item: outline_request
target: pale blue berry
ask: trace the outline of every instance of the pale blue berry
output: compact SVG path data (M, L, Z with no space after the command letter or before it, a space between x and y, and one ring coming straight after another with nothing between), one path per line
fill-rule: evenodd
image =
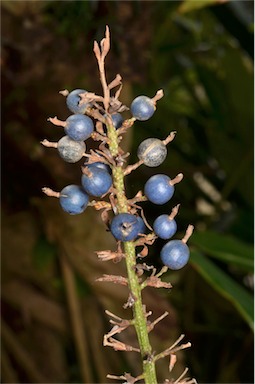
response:
M161 140L154 138L149 138L141 142L141 143L138 148L137 153L139 159L142 160L145 165L151 167L156 167L163 163L167 155L167 149L163 142Z
M164 265L173 270L178 270L184 267L188 262L190 255L189 249L187 245L181 240L171 240L165 244L162 249L160 255L162 261Z
M154 231L158 237L165 240L169 239L176 233L177 229L177 225L175 220L170 218L170 216L166 214L162 214L164 215L161 215L154 221L153 226Z
M82 186L74 185L69 185L62 189L60 193L59 200L61 206L64 211L72 215L83 213L86 208L88 204L89 198L87 194L81 187Z
M146 196L148 200L155 204L161 205L164 204L170 200L173 195L174 191L174 186L170 184L171 180L167 175L161 174L157 174L148 179L148 180L145 185L144 191Z
M76 141L72 140L69 136L63 136L58 142L57 147L59 154L63 160L64 160L69 163L74 163L80 160L83 156L86 149L85 143L82 141Z
M64 128L65 132L72 140L79 141L83 141L89 138L94 129L94 125L92 119L89 117L85 115L81 114L76 114L69 116L66 120L66 124Z

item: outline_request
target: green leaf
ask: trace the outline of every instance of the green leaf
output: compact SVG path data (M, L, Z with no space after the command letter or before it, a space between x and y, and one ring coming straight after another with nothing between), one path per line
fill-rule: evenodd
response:
M242 268L243 270L253 272L254 263L253 256L253 248L237 239L228 235L225 235L210 231L197 232L198 231L193 234L192 239L192 243L196 245L199 249L205 252L212 257L219 259L229 264L238 266Z
M224 297L231 302L244 319L248 324L253 331L253 299L252 295L230 277L202 254L197 251L191 251L191 262L194 267L209 284Z
M185 2L184 0L178 9L178 10L180 13L184 13L194 11L208 6L220 4L223 1L221 0L186 0Z

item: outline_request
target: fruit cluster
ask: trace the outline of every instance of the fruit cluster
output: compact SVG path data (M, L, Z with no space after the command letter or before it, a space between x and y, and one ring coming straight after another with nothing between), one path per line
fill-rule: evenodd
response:
M100 43L94 42L94 51L98 64L103 93L103 97L82 89L76 89L69 93L66 89L60 92L66 99L67 106L72 113L64 122L55 117L47 119L52 123L64 129L65 135L57 142L42 141L43 146L56 148L61 158L68 163L76 163L82 159L81 169L82 173L79 185L72 184L65 187L58 193L47 187L43 188L45 195L57 197L63 210L72 215L81 214L89 206L101 211L101 218L117 241L117 251L98 251L97 256L103 261L112 260L116 262L124 258L126 263L127 277L111 275L105 275L96 281L106 281L128 286L129 292L128 301L123 306L124 308L133 307L133 320L122 319L108 311L113 327L109 333L105 335L103 344L116 350L135 351L140 353L143 361L143 374L135 378L128 374L119 377L111 375L106 376L112 379L126 378L126 382L134 383L143 378L146 384L153 384L157 383L155 364L157 360L170 355L170 371L177 360L172 358L177 350L190 347L190 342L176 347L183 335L169 348L157 355L154 354L148 335L156 323L163 319L167 314L166 312L153 322L147 320L150 315L142 301L141 293L145 286L171 288L171 284L163 281L159 278L169 269L177 270L185 266L189 258L189 249L186 243L193 230L193 226L189 225L183 240L171 240L177 230L175 218L179 209L179 204L175 206L170 214L164 214L157 217L151 227L146 220L140 203L147 200L156 205L162 205L170 201L175 191L175 187L183 178L182 172L172 179L167 175L159 173L149 178L145 184L144 191L140 191L132 198L127 198L125 190L125 177L140 166L157 167L163 163L167 155L167 145L174 139L176 132L172 132L163 140L148 138L139 145L137 152L138 161L131 165L126 165L126 159L129 154L124 152L120 145L123 136L136 120L147 121L155 113L157 101L163 97L163 91L159 90L152 98L143 95L135 98L130 106L131 117L125 120L121 114L129 109L120 102L119 98L122 87L122 80L119 74L108 85L104 66L105 58L110 48L110 34L107 26L105 36ZM145 263L139 264L137 260L148 255L148 248L158 237L167 241L160 253L161 260L164 265L156 275L156 268ZM134 326L138 338L139 349L121 342L113 337L130 326ZM98 149L87 151L87 138L100 142ZM142 279L143 272L152 270L150 277ZM189 382L185 379L182 383L196 383L193 379ZM139 254L135 247L143 247ZM112 92L113 88L117 89L113 96ZM186 370L176 382L186 374Z
M48 120L56 125L64 127L65 135L55 144L43 139L42 144L48 147L55 147L64 161L71 163L76 163L84 157L88 157L82 167L81 185L68 185L58 193L46 188L42 190L48 195L58 197L62 209L72 215L83 213L89 204L89 197L103 197L108 194L114 194L112 175L112 170L115 165L107 155L108 149L105 145L101 145L101 149L92 155L86 154L86 146L85 141L90 137L107 142L106 127L110 117L110 123L115 130L125 131L130 124L137 120L146 121L153 115L156 109L156 101L163 96L162 90L158 92L154 98L143 96L136 97L131 104L130 109L132 115L131 119L125 121L119 112L108 114L99 108L95 110L95 102L91 101L83 102L83 96L89 95L85 89L76 89L71 92L63 91L62 94L66 95L66 105L73 114L68 117L65 122L57 119L57 116ZM109 224L110 230L117 241L132 241L145 234L146 227L143 219L136 213L127 213L117 212ZM155 204L160 205L167 203L173 196L176 184L182 180L183 176L180 172L173 180L165 174L156 174L148 179L144 188L144 198ZM176 136L174 131L163 141L156 138L149 138L143 141L138 147L137 154L139 161L136 166L143 164L149 167L156 167L162 164L167 155L167 145ZM163 247L160 255L163 264L174 270L182 268L187 262L189 258L189 250L184 240L171 240ZM177 226L174 218L178 212L179 204L170 215L165 214L158 217L153 224L154 234L163 240L168 240L174 236L177 230Z

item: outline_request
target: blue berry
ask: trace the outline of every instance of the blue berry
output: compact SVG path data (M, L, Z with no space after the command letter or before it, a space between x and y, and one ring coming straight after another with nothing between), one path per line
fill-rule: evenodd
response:
M130 109L133 116L134 117L138 120L143 121L148 120L154 113L156 109L153 100L146 96L139 96L135 98L131 104Z
M167 155L167 149L163 142L161 140L154 138L149 138L141 142L141 143L138 148L137 153L139 159L143 161L146 166L152 167L156 167L163 163Z
M110 166L102 162L96 162L89 164L88 165L85 161L84 166L86 166L90 169L92 167L96 167L102 169L103 169L109 173L110 174L111 174L111 170Z
M76 114L84 114L86 110L90 105L89 103L85 103L81 105L79 105L80 100L81 102L81 96L80 98L79 94L86 93L87 91L83 89L75 89L69 93L66 99L66 104L70 111Z
M88 195L85 192L80 186L76 185L69 185L64 188L61 190L59 198L60 204L63 210L68 213L72 215L78 214L82 213L86 209L89 199Z
M65 132L72 140L79 141L83 141L89 138L94 129L94 125L92 119L89 117L82 114L76 114L69 116L66 121L66 124L64 128Z
M188 246L181 240L171 240L165 244L162 249L160 255L162 261L164 265L173 270L178 270L184 267L187 263L189 259L190 254Z
M112 114L111 116L113 124L113 125L115 128L116 129L117 129L121 127L124 120L121 114L119 113L114 113L116 114Z
M161 215L154 221L153 226L154 231L158 237L160 237L162 239L169 239L176 233L177 229L177 225L175 220L170 218L170 216L166 214L162 214L164 215Z
M174 191L174 186L170 184L171 180L167 175L162 174L158 174L149 178L145 185L144 190L145 194L149 201L150 201L155 204L161 205L164 204L170 200L173 195Z
M141 227L141 222L139 221L137 216L127 213L122 213L117 215L112 219L111 226L110 225L111 232L113 235L117 240L126 241L131 241L135 239L138 235L140 233Z
M82 158L84 153L86 149L85 143L82 141L76 141L72 140L69 136L64 136L58 141L57 148L60 155L66 162L70 163L74 163L78 161Z
M108 191L112 184L112 180L111 176L106 170L98 168L98 167L93 166L91 167L86 167L82 176L81 182L84 189L88 194L97 197L99 197L103 195Z

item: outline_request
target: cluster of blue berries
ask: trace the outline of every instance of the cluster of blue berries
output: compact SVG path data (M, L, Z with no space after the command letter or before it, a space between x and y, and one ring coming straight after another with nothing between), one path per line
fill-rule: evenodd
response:
M87 156L91 161L85 161L82 167L81 185L68 185L59 192L55 192L48 188L43 188L44 193L50 196L58 197L62 209L69 214L74 215L84 212L88 205L90 196L101 198L114 191L114 182L112 176L112 169L113 165L110 160L106 162L107 156L102 156L104 150L97 154L97 161L90 155L86 154L86 140L91 137L93 138L99 136L102 141L107 137L106 128L97 129L97 124L94 124L93 118L100 118L101 123L110 117L111 123L115 130L123 129L125 122L120 112L107 113L93 114L93 101L82 102L82 96L89 93L83 89L76 89L71 92L65 91L61 92L66 96L66 105L73 114L64 121L60 121L57 117L49 118L49 121L56 125L64 127L65 135L55 144L43 139L42 144L48 147L53 147L57 149L61 158L68 163L75 163ZM115 211L115 215L109 224L109 229L116 240L124 242L136 240L140 236L145 236L146 228L144 221L137 213L119 213ZM179 174L173 179L163 174L156 174L148 179L144 188L145 199L155 204L160 205L167 203L172 197L175 189L174 185L182 180L183 175ZM138 165L144 164L149 167L156 167L163 163L167 155L167 144L176 136L174 131L164 141L154 138L148 138L139 145L137 152L139 160ZM160 254L162 262L167 266L174 270L182 268L187 262L189 258L189 250L184 240L170 240L163 247ZM133 123L136 120L146 121L153 115L156 109L156 102L164 93L159 90L155 97L139 96L132 101L130 108ZM178 229L174 218L178 211L179 205L169 215L165 214L158 217L153 224L154 235L162 239L167 240L173 237ZM105 151L109 148L103 147Z
M128 300L122 308L133 308L133 320L123 319L106 310L107 314L113 318L109 321L114 327L104 336L103 344L116 350L141 352L141 358L148 364L143 365L143 374L133 378L129 373L122 376L108 375L107 378L122 379L132 383L143 378L145 382L156 382L155 361L170 354L170 371L175 363L176 358L172 361L173 346L154 356L148 335L155 325L166 316L166 312L148 325L148 317L152 312L147 310L142 301L141 291L147 286L158 288L172 288L170 283L162 281L160 277L167 269L178 270L187 264L189 257L189 249L186 243L193 231L193 226L189 226L182 240L171 240L178 230L175 218L179 209L179 204L175 206L169 214L163 214L157 217L151 226L147 221L140 203L147 201L157 205L167 204L174 194L176 184L183 180L182 172L172 179L167 175L158 173L149 178L145 184L143 191L138 191L134 198L127 198L125 190L125 177L140 166L159 167L167 157L167 145L174 139L176 132L172 132L163 140L148 138L140 143L137 152L138 161L130 166L125 163L129 153L124 152L120 145L123 136L136 120L145 122L152 117L156 109L157 101L163 97L163 91L159 90L152 98L142 95L135 98L130 107L131 117L125 120L121 113L129 109L118 100L122 87L122 77L118 74L108 85L105 72L105 58L110 49L110 33L107 25L105 35L99 45L95 40L93 50L97 59L103 96L81 89L76 89L70 92L66 90L60 92L66 99L66 104L71 114L64 122L55 117L47 119L53 124L63 128L64 136L57 142L51 142L45 139L41 142L45 147L55 148L62 159L68 163L76 163L81 161L81 177L79 185L73 184L65 186L59 193L45 186L42 191L47 195L58 198L61 208L70 215L82 214L89 206L101 212L101 218L117 242L117 250L96 251L98 258L103 261L111 260L117 262L124 258L126 262L127 277L106 274L96 280L129 286ZM161 260L164 265L157 274L155 267L140 263L140 259L148 255L148 245L152 245L158 237L166 241L160 253ZM130 326L134 326L136 332L140 349L121 342L113 336L125 330ZM100 143L97 148L88 150L88 138ZM142 278L144 271L152 270L151 274ZM176 349L183 349L189 345L185 344ZM176 346L183 337L182 335L174 345ZM181 380L182 374L177 381Z
M81 99L80 95L87 92L81 89L75 89L67 95L66 102L68 107L73 114L67 118L65 122L62 122L55 117L48 120L55 124L63 126L67 136L62 137L57 143L50 143L46 140L42 141L43 145L57 148L61 158L67 162L72 163L78 162L85 154L86 146L85 142L91 135L94 130L94 121L88 116L83 114L89 108L89 104L80 104ZM59 201L62 208L65 212L73 215L83 213L89 202L89 196L100 197L104 195L110 188L112 184L112 179L109 166L100 162L95 162L89 165L85 162L82 168L81 186L75 185L71 185L67 186L59 193L53 191L48 188L42 190L48 195L59 197Z

